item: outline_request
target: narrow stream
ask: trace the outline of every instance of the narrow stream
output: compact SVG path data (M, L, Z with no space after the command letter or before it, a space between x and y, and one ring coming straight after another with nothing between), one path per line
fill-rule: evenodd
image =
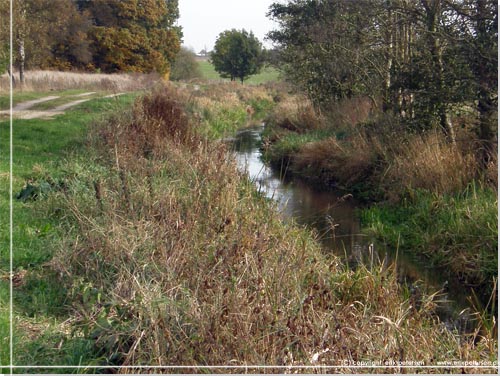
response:
M427 266L424 260L403 252L386 248L361 232L360 220L357 213L360 206L351 195L343 195L328 191L321 191L297 179L284 179L281 173L264 164L261 158L260 142L263 125L242 130L231 140L239 169L246 172L257 188L263 195L276 201L284 220L292 218L298 223L306 226L317 234L325 251L335 253L351 266L363 263L369 268L382 262L386 265L395 263L399 282L408 284L411 292L418 293L420 287L432 292L440 290L443 294L438 298L440 302L436 312L450 329L457 328L461 333L470 330L473 325L470 314L470 305L467 299L470 291L458 282L446 276L440 271Z

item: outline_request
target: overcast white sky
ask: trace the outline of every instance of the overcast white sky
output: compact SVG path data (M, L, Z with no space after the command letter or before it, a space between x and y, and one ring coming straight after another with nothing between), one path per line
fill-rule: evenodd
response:
M253 31L254 35L268 48L271 46L270 42L265 42L264 39L265 34L275 28L272 21L265 17L270 5L278 0L179 0L180 19L178 23L182 27L184 36L183 41L184 45L192 48L197 52L206 47L208 51L212 50L214 44L219 34L224 31L232 28Z

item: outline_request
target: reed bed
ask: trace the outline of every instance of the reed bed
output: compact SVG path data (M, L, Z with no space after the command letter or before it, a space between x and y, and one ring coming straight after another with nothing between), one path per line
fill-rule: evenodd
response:
M85 73L54 71L50 71L35 70L25 72L25 83L21 85L18 80L18 75L15 76L15 90L30 91L40 91L44 92L49 91L77 89L107 91L119 92L126 91L134 91L149 88L159 81L160 77L155 74L113 74ZM8 73L0 76L0 93L6 93L10 91L10 85Z
M305 96L289 95L277 105L268 117L267 122L272 125L277 125L281 128L299 133L303 133L323 128L325 127L325 118L320 115L314 108L311 102Z
M241 366L224 371L241 373L256 365L279 366L265 372L325 372L324 368L301 369L300 366L332 366L328 372L370 372L374 369L352 369L348 365L360 361L419 360L430 366L441 360L492 360L496 353L495 344L477 333L462 337L447 330L432 314L433 299L405 296L392 268L377 267L352 270L342 265L338 258L324 254L309 233L291 224L282 223L273 207L256 193L252 183L237 171L234 159L223 144L210 142L200 135L186 113L184 103L172 88L162 88L138 101L131 113L118 115L93 128L91 143L93 152L71 164L67 189L51 197L52 215L60 215L65 222L68 234L50 265L70 292L72 318L71 325L74 335L94 339L97 364L131 366L145 365L212 366ZM386 368L376 372L402 372L397 368Z
M465 189L469 183L473 181L479 170L478 161L472 150L461 149L459 144L450 144L442 134L434 131L424 135L416 135L410 138L407 143L391 156L392 165L387 171L386 178L394 184L411 189L424 189L441 194L453 192L459 192Z

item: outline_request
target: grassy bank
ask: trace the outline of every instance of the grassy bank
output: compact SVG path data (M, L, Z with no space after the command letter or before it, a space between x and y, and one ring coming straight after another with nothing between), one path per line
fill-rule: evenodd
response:
M492 294L493 279L497 277L498 269L498 233L497 226L498 220L496 200L497 192L487 188L480 188L472 185L461 194L451 195L438 195L423 191L418 191L397 206L373 206L363 212L363 221L368 231L378 235L381 240L393 248L399 247L401 251L416 252L427 257L431 265L444 267L463 282L465 286L474 286L479 291L483 291L483 302Z
M244 85L234 82L227 82L223 83L205 83L195 86L185 86L177 92L180 100L186 103L186 110L190 115L192 121L196 123L197 132L211 139L217 139L232 135L238 129L244 126L261 122L267 114L275 106L278 95L283 89L279 84L253 85Z
M63 286L55 273L46 266L53 260L57 240L67 235L61 232L60 215L64 215L60 208L56 208L57 215L43 211L54 191L66 192L70 179L88 169L92 151L85 146L89 124L100 119L107 112L130 107L136 94L129 94L117 98L92 100L69 110L67 114L48 120L14 120L14 195L22 195L22 200L14 200L14 276L15 298L14 302L15 346L18 364L91 364L100 358L94 353L91 339L66 336L67 326L65 322L69 314L68 296L72 287L67 285ZM201 91L211 91L213 102L207 103L189 102L190 111L203 111L211 116L196 123L201 133L213 126L212 119L224 125L212 133L213 137L220 137L227 132L262 116L262 108L268 108L272 101L264 91L260 92L258 88L245 88L235 85L233 90L213 90L217 85L205 85ZM1 264L0 297L1 301L0 330L2 341L0 352L0 364L8 364L9 348L9 303L8 288L9 250L8 207L9 203L8 180L8 153L3 153L0 160L1 166L2 192L0 205L1 221ZM223 94L237 98L232 102L237 108L226 107L226 109L243 115L235 119L219 116L220 107L227 98ZM24 91L14 93L15 103L43 97L46 93ZM47 93L59 96L65 101L85 90L79 89ZM2 150L8 150L8 121L1 122ZM66 158L75 159L70 168L62 161ZM0 96L0 103L8 103L8 96ZM246 108L253 105L252 114L247 114ZM178 94L190 96L193 92Z
M46 263L52 259L54 251L54 239L60 236L58 219L52 216L34 215L46 202L44 196L54 189L63 187L67 177L61 166L62 159L84 148L88 124L101 117L106 110L117 110L133 103L134 93L113 99L96 99L76 107L66 114L51 120L15 120L13 137L14 151L13 189L15 196L29 186L34 188L31 192L25 191L26 195L24 200L14 200L13 244L14 282L15 290L14 303L15 344L26 346L37 334L43 335L45 340L54 333L53 341L61 340L61 336L52 329L60 322L60 314L64 309L66 291L62 290L51 273L46 273ZM1 153L0 158L0 241L1 245L0 262L1 277L0 282L0 364L9 364L9 224L9 153ZM9 149L9 121L0 121L0 149L5 151ZM73 349L67 349L66 356L73 356ZM32 345L36 347L39 342L33 341ZM56 358L52 361L57 362L61 358ZM46 354L48 363L50 357Z
M34 218L54 220L50 244L53 253L35 270L30 270L16 290L16 325L23 329L16 341L16 362L21 364L172 365L253 365L296 366L343 365L342 360L420 360L430 365L440 360L493 360L497 354L495 340L475 335L461 337L448 331L432 314L434 303L428 297L413 297L398 284L392 270L383 268L349 270L336 257L322 254L320 247L305 230L283 223L268 202L257 194L252 184L237 171L235 162L222 143L208 141L201 133L203 119L190 118L192 102L182 100L183 93L165 87L137 101L130 111L123 111L95 125L90 131L91 145L44 176L55 181L64 180L64 185L42 198L28 204ZM353 371L346 367L329 370L347 372ZM21 305L31 297L31 304ZM306 371L324 372L320 368Z

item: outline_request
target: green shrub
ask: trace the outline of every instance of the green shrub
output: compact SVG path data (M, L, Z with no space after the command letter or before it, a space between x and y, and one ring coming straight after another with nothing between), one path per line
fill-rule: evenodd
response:
M185 47L181 47L180 51L179 51L171 68L170 79L174 81L187 80L199 79L203 76L199 65L196 59L195 53Z

